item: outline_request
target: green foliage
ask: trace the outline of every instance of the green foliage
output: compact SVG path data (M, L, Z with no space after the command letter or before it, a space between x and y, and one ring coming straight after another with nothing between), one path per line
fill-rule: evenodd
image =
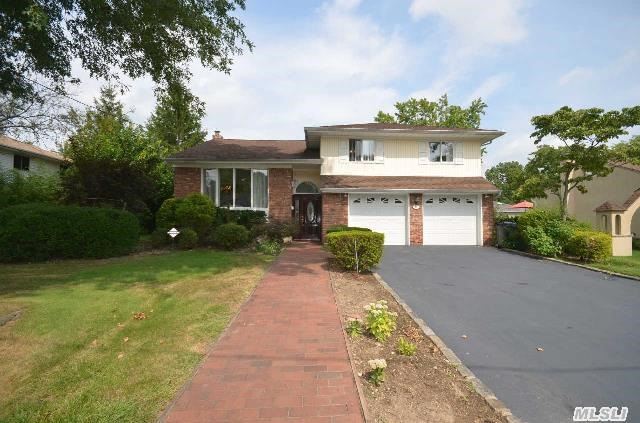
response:
M271 240L282 242L283 238L294 236L298 229L298 225L294 222L290 222L270 221L270 222L253 226L251 233L254 238L263 237Z
M154 248L162 248L166 246L172 242L171 237L168 235L166 230L158 228L152 232L151 237L151 246Z
M352 338L356 338L362 335L363 334L363 330L361 321L357 319L353 318L349 318L345 329L346 333Z
M522 229L522 233L525 241L530 251L536 254L550 257L554 257L558 255L562 252L562 248L558 241L555 240L548 235L543 227L535 226L530 226Z
M183 198L170 198L164 201L156 215L156 226L159 231L166 232L173 227L177 228L181 232L188 228L194 230L198 236L199 240L203 241L211 229L216 212L212 202L208 197L198 193L195 193Z
M230 250L243 247L247 245L249 241L249 231L244 226L233 223L226 223L215 228L213 235L213 240L216 245L226 250Z
M621 142L612 147L611 152L612 156L612 160L619 163L630 163L640 165L640 136L636 136L627 142Z
M137 219L129 212L105 208L93 208L40 204L26 204L4 208L0 212L0 250L0 261L39 261L62 258L100 258L128 254L135 248L138 241L140 229Z
M519 195L519 189L525 181L526 177L523 165L516 161L509 162L502 162L486 171L486 178L502 191L497 200L507 204L512 204L524 198Z
M535 197L546 198L548 191L560 199L562 217L567 217L568 194L575 189L583 193L587 191L585 183L596 177L607 176L612 170L609 164L611 155L607 146L608 142L628 133L626 129L640 124L640 106L609 111L597 108L574 110L566 106L549 115L534 116L531 121L535 129L531 136L537 146L547 137L552 137L561 141L561 145L557 147L546 145L541 146L532 154L529 163L525 166L526 181L518 192L523 198L531 198Z
M61 194L60 180L58 175L47 176L30 173L26 175L16 170L0 171L0 208L18 204L33 203L53 203L57 202Z
M161 88L156 89L156 107L147 123L147 129L152 138L158 139L168 146L171 152L179 151L204 142L206 133L202 128L201 122L206 113L204 103L190 92L183 82L178 81L167 84Z
M414 356L417 350L417 346L414 344L410 342L403 337L399 337L398 342L396 347L396 351L401 355L408 356Z
M602 262L608 260L612 254L612 240L611 235L602 232L581 230L576 230L569 240L566 247L567 255L574 257L587 262Z
M280 254L283 248L282 243L276 240L266 239L265 240L258 242L256 246L256 250L261 253L273 256L276 256Z
M364 308L366 315L365 319L368 331L377 341L382 342L386 341L391 335L396 328L397 313L388 311L387 301L383 300L379 300L379 301L365 305Z
M326 247L336 258L339 264L346 269L358 272L368 271L379 263L382 257L384 242L384 234L380 233L363 231L341 231L332 233L326 235Z
M369 364L371 370L368 375L368 379L376 386L378 386L385 381L385 370L387 366L386 360L382 359L375 359L373 360L369 360L368 364Z
M72 80L72 62L77 61L94 78L117 81L122 74L132 78L148 76L155 82L171 82L189 78L188 64L197 59L204 67L228 73L234 56L242 53L243 48L252 49L252 44L246 37L243 24L234 15L237 8L244 9L245 0L197 0L186 2L175 0L162 1L162 8L129 0L114 2L85 2L78 0L56 1L44 0L36 2L0 2L0 46L0 93L10 93L15 97L30 97L38 84L31 81L44 79L58 91L64 92L67 82ZM22 78L27 74L34 78Z
M190 228L184 228L177 237L178 245L179 248L185 250L192 249L196 247L198 243L198 235L196 231Z
M236 223L246 227L248 230L252 230L256 226L264 225L266 222L266 214L264 211L252 210L231 210L227 208L218 207L215 222L216 226L228 223Z
M359 227L351 227L347 225L335 225L330 227L326 230L327 234L336 232L349 231L364 231L371 232L371 229L367 228Z
M632 241L632 248L635 250L640 250L640 238L633 238Z
M430 101L425 98L418 99L412 98L404 102L397 102L394 106L396 110L393 116L382 111L378 112L375 121L381 123L396 123L414 125L436 126L458 128L479 128L482 114L484 116L487 105L479 98L475 99L467 109L456 105L450 105L446 93L435 102Z

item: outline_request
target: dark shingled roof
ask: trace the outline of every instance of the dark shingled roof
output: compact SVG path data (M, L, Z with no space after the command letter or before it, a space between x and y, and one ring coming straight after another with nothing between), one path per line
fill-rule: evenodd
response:
M190 160L213 161L244 161L267 160L287 160L310 159L319 159L319 151L307 149L305 140L256 140L234 139L214 139L177 153L169 157L170 160Z
M345 189L364 190L371 189L372 191L390 189L417 190L429 190L467 192L499 192L497 188L483 177L439 177L417 176L358 176L336 175L323 175L321 178L321 187L324 189Z
M351 124L329 125L320 126L317 128L332 129L353 129L376 130L439 130L462 131L480 131L495 132L492 130L469 128L459 128L436 126L414 125L394 123L379 123L376 122L372 123L361 123Z
M610 211L623 211L627 209L624 207L608 201L606 201L595 209L595 211L599 212Z

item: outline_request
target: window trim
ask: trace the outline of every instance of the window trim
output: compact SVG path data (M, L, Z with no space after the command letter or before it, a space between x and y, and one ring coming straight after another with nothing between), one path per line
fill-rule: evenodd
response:
M380 163L376 161L377 145L378 141L373 139L353 138L349 138L347 144L347 161L351 163L362 163L367 164ZM373 143L373 156L372 160L356 160L354 151L354 160L351 159L351 141L355 142L359 141L363 143L366 141ZM362 159L362 154L361 157Z
M253 206L254 202L254 171L261 171L265 172L268 182L269 174L269 168L262 168L244 167L238 168L232 167L234 168L202 168L201 175L201 193L205 195L206 170L210 171L215 170L217 184L215 196L215 201L216 207L228 208L230 210L250 210L263 211L268 214L269 207L268 207L270 195L268 184L267 185L267 208ZM250 201L251 205L250 207L242 206L235 206L236 202L236 169L249 169L251 177L250 188ZM219 169L232 169L232 206L219 206L220 202L220 192L221 186Z

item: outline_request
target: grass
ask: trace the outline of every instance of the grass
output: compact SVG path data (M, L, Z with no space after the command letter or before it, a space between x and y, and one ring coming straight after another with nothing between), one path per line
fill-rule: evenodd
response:
M21 309L20 317L0 328L0 422L50 421L55 422L141 422L155 420L189 377L212 341L216 339L259 280L271 258L254 254L234 253L205 250L196 250L102 260L64 261L40 264L0 265L0 317ZM134 312L144 312L147 317L143 321L132 318Z
M594 263L589 265L600 269L635 276L640 277L640 250L633 250L632 256L626 257L612 257L607 263Z

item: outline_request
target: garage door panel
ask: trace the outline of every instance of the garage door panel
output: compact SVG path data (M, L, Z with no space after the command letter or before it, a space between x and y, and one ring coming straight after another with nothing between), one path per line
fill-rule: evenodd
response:
M359 195L351 194L349 197L349 215L348 222L349 226L365 227L377 232L385 233L385 245L406 245L406 197L400 196L378 195Z
M478 245L477 227L478 203L476 197L448 196L431 197L426 196L424 201L423 234L423 243L426 245Z

